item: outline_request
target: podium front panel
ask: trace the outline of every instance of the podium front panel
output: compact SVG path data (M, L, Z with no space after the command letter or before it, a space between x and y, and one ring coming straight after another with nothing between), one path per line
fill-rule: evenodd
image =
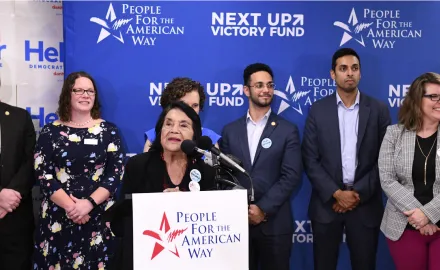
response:
M233 190L231 191L175 192L163 193L133 194L133 232L134 270L142 270L184 269L241 270L248 269L248 215L247 190Z

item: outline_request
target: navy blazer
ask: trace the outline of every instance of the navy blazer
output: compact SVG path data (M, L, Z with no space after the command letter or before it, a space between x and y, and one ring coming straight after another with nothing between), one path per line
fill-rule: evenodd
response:
M321 223L328 223L334 220L338 214L331 208L334 202L333 193L343 188L341 150L338 115L338 107L335 93L314 103L308 115L304 132L302 147L303 160L306 173L312 185L312 193L309 206L309 218ZM384 103L370 97L364 93L360 93L359 110L359 120L357 144L357 155L358 163L356 168L353 189L359 193L361 201L354 212L362 220L364 225L371 227L379 226L383 213L382 196L377 163L380 147L387 128L391 121L388 108Z
M255 200L254 204L260 207L267 216L267 221L260 224L263 232L268 235L272 235L289 234L293 233L293 218L290 203L290 198L292 193L299 185L301 180L302 168L299 133L296 125L287 121L271 112L259 142L254 159L254 164L251 164L247 132L246 116L239 119L225 126L222 132L222 137L219 141L219 145L222 152L227 154L231 154L239 159L243 162L244 169L251 175L254 184ZM242 174L236 174L239 181L245 188L250 188L249 179ZM272 141L272 145L268 148L262 148L262 140L268 138Z

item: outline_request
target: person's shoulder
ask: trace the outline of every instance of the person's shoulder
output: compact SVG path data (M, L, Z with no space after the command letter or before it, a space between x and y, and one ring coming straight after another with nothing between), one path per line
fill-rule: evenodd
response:
M112 130L118 130L118 128L116 124L112 122L102 119L100 120L102 121L97 124L100 125L104 127L106 127Z
M150 140L148 141L153 142L155 138L155 128L152 128L144 132L145 140Z
M0 110L2 110L4 111L0 113L4 113L7 116L13 117L24 118L28 115L30 116L30 114L26 109L8 104L3 102L0 102Z
M404 133L402 132L409 131L404 126L404 125L397 123L398 124L389 125L387 128L387 132L395 134Z
M204 127L202 127L202 134L206 136L209 136L211 134L217 134L216 132L211 129Z
M334 93L332 94L327 96L317 100L318 101L313 102L313 105L312 103L311 108L319 108L323 106L327 106L328 104L333 103L334 103L336 107L337 104L336 99L336 93Z
M331 106L334 105L336 108L337 104L336 97L336 93L334 93L330 95L317 100L311 104L308 114L308 116L313 115L313 116L322 115L328 114L328 110L332 108Z
M296 124L278 115L274 114L273 118L275 121L271 123L267 123L270 125L280 125L283 129L284 130L289 132L298 130L298 128Z
M243 122L243 116L233 121L226 124L223 129L223 132L228 131L231 129L235 129L240 123L242 120Z
M40 136L42 133L51 132L56 129L58 129L62 126L63 126L62 122L59 120L55 120L55 121L48 123L43 126L40 131Z
M363 98L367 100L369 102L370 106L376 106L382 108L386 108L388 107L386 103L381 100L378 99L374 97L368 95L362 92L361 94L360 92L360 96L361 100Z
M218 134L214 131L208 128L203 127L202 130L202 135L204 136L208 136L212 141L214 145L218 140L222 136Z
M156 157L155 153L151 152L145 152L133 156L129 158L128 158L126 167L131 167L129 168L138 167L143 167L147 164L149 160Z

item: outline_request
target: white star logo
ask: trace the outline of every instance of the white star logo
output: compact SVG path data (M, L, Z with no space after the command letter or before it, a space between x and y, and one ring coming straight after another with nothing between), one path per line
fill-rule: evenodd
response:
M106 20L105 20L95 17L90 18L90 21L102 26L97 42L98 43L105 39L106 38L111 35L121 42L121 43L125 43L121 31L119 31L119 36L116 35L111 33L110 31L115 32L122 26L126 24L132 20L132 18L130 19L122 19L116 20L116 17L114 9L112 3L110 3L107 12L106 16ZM113 23L112 28L108 25L112 23Z
M295 86L293 82L293 80L291 76L289 76L289 78L288 82L286 86L285 92L283 92L279 90L274 90L274 94L282 99L277 113L278 115L290 107L296 111L300 114L303 115L301 104L300 104L296 102L301 98L307 95L310 91L302 91L296 92ZM289 102L297 103L297 104L299 106L295 107ZM287 94L292 95L292 97L290 100L287 96Z
M373 22L369 23L359 23L358 25L358 21L356 13L354 8L353 7L348 20L348 24L350 24L355 27L354 31L354 34L358 34L363 30L369 27L373 24ZM339 27L345 30L340 43L340 46L342 46L353 38L352 31L350 30L350 26L344 23L335 20L334 25ZM360 39L358 39L354 38L358 43L365 47L365 45L362 34L361 36L360 34Z

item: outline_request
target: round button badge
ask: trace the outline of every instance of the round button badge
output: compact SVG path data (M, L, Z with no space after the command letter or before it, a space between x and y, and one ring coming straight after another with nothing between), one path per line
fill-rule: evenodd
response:
M200 187L199 183L194 181L190 181L189 186L189 190L193 192L198 191L200 191Z
M271 139L270 138L266 138L262 140L261 144L263 148L267 149L271 147L272 143Z
M190 179L195 182L199 182L201 179L201 175L200 171L196 169L192 169L190 172Z

